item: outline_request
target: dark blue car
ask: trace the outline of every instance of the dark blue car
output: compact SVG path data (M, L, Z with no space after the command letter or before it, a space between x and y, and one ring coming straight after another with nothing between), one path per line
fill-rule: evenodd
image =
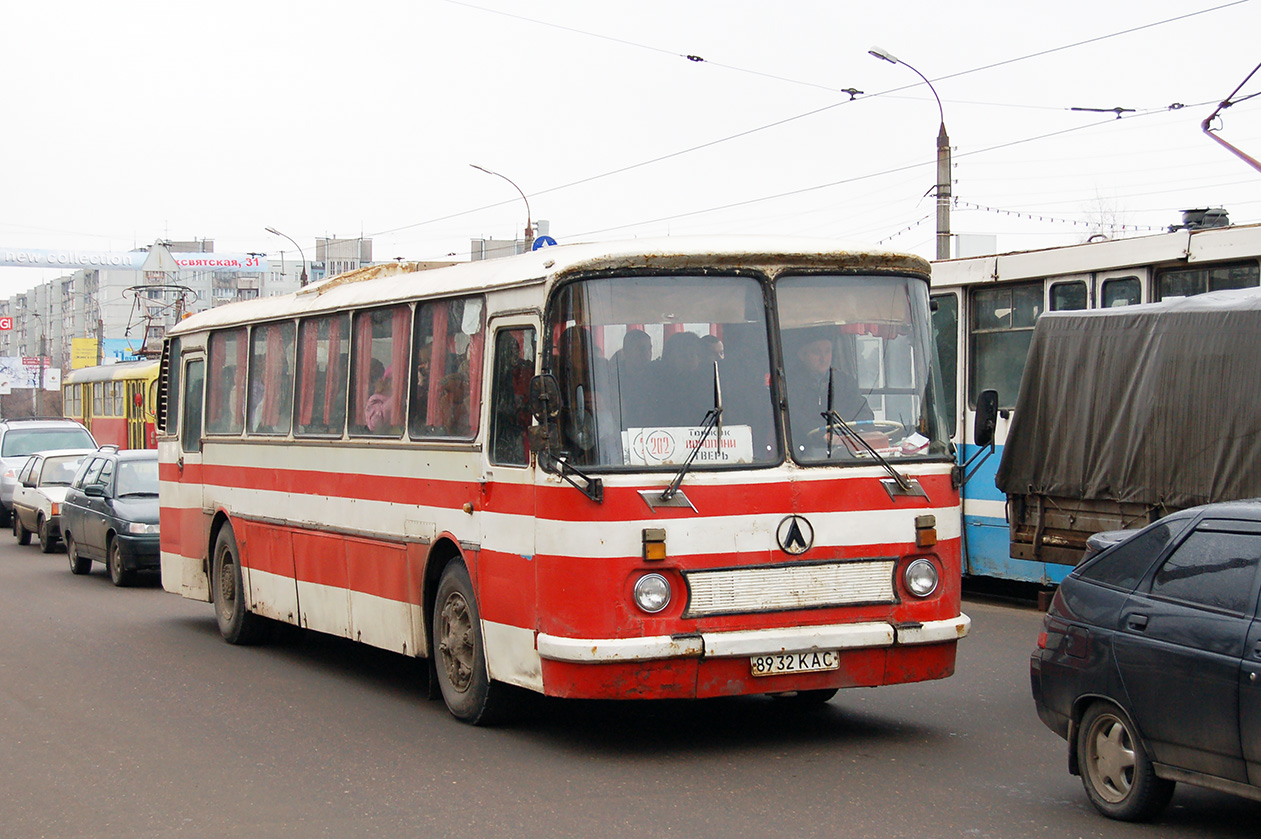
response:
M1178 781L1261 800L1261 616L1257 613L1261 580L1261 500L1211 504L1171 515L1106 549L1074 569L1056 592L1031 662L1032 691L1041 720L1069 743L1069 770L1081 776L1088 797L1097 809L1115 819L1140 820L1152 817L1167 804Z
M83 459L62 507L61 528L72 573L88 574L94 560L106 563L113 583L118 586L131 585L137 572L160 570L158 475L157 453L153 450L118 450L110 445Z

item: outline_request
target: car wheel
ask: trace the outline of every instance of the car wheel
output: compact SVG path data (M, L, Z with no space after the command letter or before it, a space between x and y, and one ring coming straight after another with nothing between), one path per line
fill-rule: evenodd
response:
M107 550L107 565L111 581L115 586L122 587L130 586L134 579L134 572L126 569L121 553L121 548L117 539L112 539L109 544Z
M57 536L52 532L50 523L41 515L37 521L37 528L39 544L41 551L46 554L53 552L57 544Z
M1157 777L1143 745L1128 717L1117 707L1108 703L1098 702L1088 708L1077 731L1077 754L1083 786L1092 804L1102 813L1111 818L1128 821L1141 821L1151 818L1168 804L1175 786L1174 782Z
M468 573L462 561L452 561L442 572L436 595L433 618L434 660L439 685L445 704L456 718L474 725L486 725L502 720L505 711L507 686L490 680L485 661L485 652L476 600Z
M64 536L66 547L67 556L71 572L77 575L81 575L89 573L91 569L91 558L80 556L77 550L77 545L71 533L66 532Z
M264 618L248 611L240 563L240 557L232 528L226 524L220 531L216 540L213 563L212 594L215 602L217 622L222 636L227 642L236 645L251 645L263 640L267 627Z
M13 529L14 535L19 545L29 545L31 540L31 533L23 525L19 516L15 513L13 516Z

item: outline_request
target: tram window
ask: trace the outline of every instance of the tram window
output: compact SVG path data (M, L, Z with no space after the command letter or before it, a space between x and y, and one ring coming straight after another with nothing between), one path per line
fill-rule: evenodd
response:
M1162 270L1157 272L1155 285L1158 299L1185 297L1212 291L1257 287L1261 278L1256 261L1191 268Z
M240 328L212 334L209 341L209 386L207 400L206 432L213 434L240 434L244 427L244 404L246 359L246 329Z
M478 430L482 384L484 329L484 306L481 298L466 298L425 303L418 308L415 341L412 357L414 370L409 431L412 437L439 437L472 438Z
M105 414L104 401L104 382L93 382L92 387L93 399L92 404L93 412L93 416L102 416Z
M971 335L972 350L969 383L969 404L975 405L977 393L987 389L997 390L1000 407L1013 407L1018 393L1021 376L1033 333L1034 324L1042 309L1043 285L1039 282L975 290L972 302Z
M1141 302L1141 283L1138 277L1133 276L1118 278L1110 278L1103 281L1101 290L1100 301L1101 308L1108 308L1119 307L1137 304Z
M407 379L408 345L411 328L411 309L404 305L359 312L355 314L350 383L351 389L351 431L354 435L396 437L401 436L405 413L404 397Z
M1057 282L1051 286L1050 295L1050 311L1056 311L1083 310L1087 308L1087 289L1084 281Z
M342 314L308 319L299 324L297 353L297 390L299 397L296 433L300 435L341 436L345 429L350 316Z
M528 392L535 365L536 342L535 331L532 327L505 329L496 334L492 384L491 441L491 461L497 464L527 465L529 461L526 433L530 425Z
M199 360L189 362L186 373L183 403L184 407L182 426L181 448L185 452L199 452L201 448L204 362Z
M248 398L249 432L261 434L287 434L290 429L293 392L293 366L295 326L291 321L257 326L252 331Z
M113 403L112 415L118 417L125 416L124 393L125 383L120 380L110 383L112 394L112 405Z
M945 414L949 419L948 427L952 437L955 431L957 404L958 332L959 316L959 298L952 293L932 296L936 306L932 314L932 324L944 393L942 403Z

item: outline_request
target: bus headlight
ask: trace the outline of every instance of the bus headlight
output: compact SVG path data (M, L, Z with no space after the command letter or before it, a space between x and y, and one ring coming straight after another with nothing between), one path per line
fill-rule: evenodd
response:
M634 585L633 594L637 606L646 613L654 614L663 610L669 605L671 598L671 591L669 581L661 574L654 573L641 576Z
M935 591L939 582L939 575L936 567L930 560L919 558L910 563L904 571L904 582L908 591L916 597L927 597Z

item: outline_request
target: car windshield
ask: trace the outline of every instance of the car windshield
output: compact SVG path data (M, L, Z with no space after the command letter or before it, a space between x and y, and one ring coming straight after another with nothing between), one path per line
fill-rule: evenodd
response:
M574 465L600 467L675 468L699 447L693 469L778 462L780 455L774 420L763 285L755 278L740 276L652 276L601 277L572 283L561 288L550 309L550 347L545 348L545 368L554 373L561 390L560 449ZM721 442L716 428L705 433L706 416L715 406L715 377L722 387Z
M898 459L947 456L948 441L934 395L941 392L933 360L927 292L924 282L895 276L806 275L780 278L776 283L776 299L786 382L792 457L803 465L869 462L877 458Z
M3 441L0 445L0 457L8 458L29 455L37 452L55 449L95 448L95 443L86 429L82 427L64 427L60 428L11 428L3 437Z
M70 486L83 458L82 454L74 456L65 456L49 457L45 459L40 475L39 486Z
M118 461L116 483L118 497L144 495L151 495L156 496L158 492L158 464L156 458L150 459L122 460Z

